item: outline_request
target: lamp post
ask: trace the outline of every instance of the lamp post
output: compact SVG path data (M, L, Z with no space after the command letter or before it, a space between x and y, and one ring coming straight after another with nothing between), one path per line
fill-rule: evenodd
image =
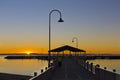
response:
M75 39L76 41L76 48L78 48L78 38L77 37L73 37L72 41L73 43ZM75 55L76 57L76 53L75 51Z
M51 51L50 53L51 47L51 14L54 12L58 12L60 16L60 17L58 21L59 22L64 22L62 19L62 15L60 11L56 9L52 10L51 10L49 14L49 45L48 58L48 67L50 67L50 63Z
M76 48L78 48L78 38L77 37L73 37L72 41L73 43L75 38L76 40Z

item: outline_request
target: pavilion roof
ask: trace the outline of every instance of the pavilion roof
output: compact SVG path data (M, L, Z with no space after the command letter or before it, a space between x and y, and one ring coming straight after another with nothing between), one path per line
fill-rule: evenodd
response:
M74 52L85 52L87 51L77 48L67 45L66 45L64 46L63 46L50 50L50 52L61 52L67 50Z

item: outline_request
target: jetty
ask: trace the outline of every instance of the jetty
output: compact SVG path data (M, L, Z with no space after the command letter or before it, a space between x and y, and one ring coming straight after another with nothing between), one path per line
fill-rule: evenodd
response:
M56 57L53 61L53 63L52 63L50 68L44 73L41 73L43 74L36 76L35 74L35 77L29 80L95 80L94 77L94 75L89 72L85 69L79 64L77 62L74 57L73 57L70 55L64 55L64 52L61 51L63 51L67 50L72 51L69 53L74 52L87 52L84 50L76 48L66 45L65 46L59 47L55 49L51 50L51 52L57 52L62 52L62 53L63 55L64 56L56 56ZM60 67L58 61L59 59L59 57L63 58L62 59L62 63Z
M67 46L64 46L51 50L51 52L58 52L58 53L62 52L63 55L61 56L62 55L57 56L53 59L53 63L51 63L51 64L48 68L46 67L45 69L46 71L41 70L41 74L39 75L38 76L36 72L34 73L34 77L28 80L120 80L120 75L116 73L116 71L114 68L113 72L108 71L107 72L106 67L103 69L101 69L99 64L95 65L92 63L90 63L88 62L86 57L89 57L84 55L86 52L85 50L80 49L69 46L65 45ZM69 55L65 55L63 51L65 50L69 50L70 52L71 54L71 52L75 53L77 52L82 53L80 52L84 53L83 55L79 56L75 54L74 55L74 56L70 54ZM59 65L58 58L61 57L62 57L62 63L61 68ZM106 56L104 57L109 57L107 56ZM96 58L98 57L97 55Z
M89 72L86 70L81 66L75 62L74 63L74 59L73 61L70 57L64 57L62 64L62 66L60 67L56 66L56 68L55 66L53 71L50 71L52 72L48 74L51 76L47 76L45 72L46 77L45 78L44 73L42 77L41 75L36 77L33 79L31 80L95 80L94 77L94 75L93 75Z
M117 74L115 69L113 69L113 72L108 71L107 72L106 67L103 69L100 68L100 65L93 65L93 63L90 63L82 59L77 59L76 57L70 56L64 56L62 63L62 65L60 68L55 60L48 69L47 67L46 70L46 71L41 70L41 74L39 75L38 76L36 72L34 76L35 77L33 77L28 80L120 80L120 74Z

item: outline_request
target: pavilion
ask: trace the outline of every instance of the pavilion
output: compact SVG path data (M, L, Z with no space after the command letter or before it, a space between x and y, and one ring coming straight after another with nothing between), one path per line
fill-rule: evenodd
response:
M55 52L60 53L61 51L64 55L64 51L69 51L70 55L71 53L71 52L79 54L80 53L86 53L86 51L78 48L76 48L68 45L64 45L66 46L63 46L50 50L50 52Z

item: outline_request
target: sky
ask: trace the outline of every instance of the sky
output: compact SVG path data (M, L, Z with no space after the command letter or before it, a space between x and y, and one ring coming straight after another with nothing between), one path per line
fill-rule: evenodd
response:
M73 37L77 37L78 38L78 42L79 48L87 51L87 53L120 53L120 35L119 37L120 31L120 0L0 0L0 53L16 53L28 51L42 53L47 53L48 49L48 39L49 19L49 14L51 10L58 9L62 13L62 17L64 21L63 23L59 23L57 22L59 18L59 13L55 12L54 11L51 15L51 49L65 45L69 45L75 47L76 47L76 41L72 42Z

